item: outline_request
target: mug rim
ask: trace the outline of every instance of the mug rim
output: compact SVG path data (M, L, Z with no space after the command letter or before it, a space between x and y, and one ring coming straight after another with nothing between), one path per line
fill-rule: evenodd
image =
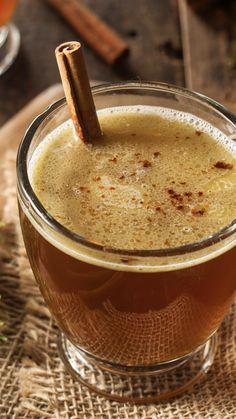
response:
M215 233L201 240L195 242L180 246L161 249L125 249L112 247L95 243L66 228L50 215L41 203L34 192L29 180L27 165L27 154L35 134L37 130L46 118L59 108L66 104L65 96L52 104L35 118L27 130L21 141L18 149L16 165L17 169L17 185L18 193L24 204L29 208L51 229L78 244L99 252L108 252L108 253L142 258L151 257L168 257L182 255L198 251L216 244L233 235L236 231L236 217L227 225ZM92 87L92 92L94 96L99 94L112 92L116 91L141 89L153 91L156 90L176 94L193 99L207 106L226 118L236 127L236 116L218 102L202 94L189 90L185 88L162 82L157 82L125 81L127 82L103 83Z

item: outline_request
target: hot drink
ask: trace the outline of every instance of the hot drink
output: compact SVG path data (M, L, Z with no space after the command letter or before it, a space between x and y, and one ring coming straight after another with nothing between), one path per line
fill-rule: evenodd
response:
M196 245L197 259L189 261L185 251L174 251L194 243L199 244L224 228L235 218L236 206L236 149L224 134L208 123L190 114L153 106L113 107L99 112L99 119L104 135L97 143L88 148L74 137L71 123L67 121L47 136L34 151L29 162L29 177L34 192L48 213L65 228L81 238L82 242L79 251L67 236L62 239L48 228L40 229L27 211L21 211L21 221L27 250L33 270L45 299L63 331L73 344L102 360L128 366L153 365L175 359L191 353L208 339L219 326L232 299L235 289L235 269L233 261L236 255L236 250L231 244L223 247L216 243L214 253ZM140 262L138 252L158 250L164 254L171 249L175 262L161 266L160 257L151 253ZM96 253L97 247L103 252L103 258L98 258ZM136 252L137 257L129 253Z

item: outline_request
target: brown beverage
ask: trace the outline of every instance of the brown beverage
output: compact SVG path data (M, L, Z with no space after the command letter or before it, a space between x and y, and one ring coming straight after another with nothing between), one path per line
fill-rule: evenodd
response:
M65 239L61 241L48 230L40 234L31 218L21 211L21 219L26 246L33 270L45 299L61 328L75 345L104 360L125 365L149 365L175 359L191 352L207 340L219 325L233 297L236 284L233 260L236 255L236 250L230 247L225 251L216 246L215 254L209 257L203 248L197 261L189 263L185 255L176 256L174 266L155 269L155 258L145 258L140 265L136 258L125 254L125 250L149 250L175 248L199 241L215 233L235 219L236 197L236 167L235 150L229 145L226 137L210 125L187 114L151 107L134 107L115 108L100 112L99 118L104 134L103 138L91 147L87 148L74 138L72 128L69 122L61 126L47 137L34 152L29 169L31 183L36 194L46 209L60 224L94 244L104 246L102 260L96 257L95 250L82 247L79 257L70 241ZM123 249L124 256L109 253L110 248Z

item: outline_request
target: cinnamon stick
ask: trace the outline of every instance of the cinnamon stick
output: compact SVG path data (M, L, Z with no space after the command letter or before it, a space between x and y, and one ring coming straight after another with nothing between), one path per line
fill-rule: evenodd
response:
M89 81L82 50L81 44L76 41L64 43L58 46L55 51L57 61L69 110L76 132L82 141L86 143L92 143L97 138L101 137L101 131L97 116L95 107L89 83Z
M109 64L114 64L116 60L129 50L126 42L106 24L99 18L87 7L78 0L47 0L71 25L104 60Z

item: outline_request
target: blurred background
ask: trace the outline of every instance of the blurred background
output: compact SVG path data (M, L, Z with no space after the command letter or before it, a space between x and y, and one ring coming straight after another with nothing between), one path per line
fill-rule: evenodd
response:
M37 94L49 86L59 82L59 76L53 50L57 45L68 40L82 40L89 73L90 80L107 81L133 79L162 81L187 87L206 94L234 109L236 78L236 0L95 0L73 0L90 8L96 16L115 30L129 47L129 54L123 56L113 64L108 64L88 43L81 33L74 29L55 7L55 2L47 0L0 0L0 26L10 19L10 11L8 18L4 14L4 5L10 7L10 2L15 7L12 20L20 31L21 39L19 52L14 63L0 78L0 126ZM101 42L97 36L97 43ZM65 5L69 1L64 0Z

